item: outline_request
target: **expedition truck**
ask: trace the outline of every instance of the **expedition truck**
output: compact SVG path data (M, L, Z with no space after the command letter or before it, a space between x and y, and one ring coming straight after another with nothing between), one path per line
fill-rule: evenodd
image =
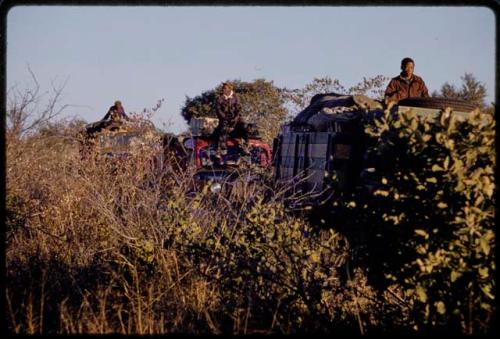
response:
M273 144L275 175L276 180L292 186L291 193L307 194L306 204L318 205L334 196L361 186L369 190L375 190L374 183L370 182L370 173L369 156L366 151L366 136L364 130L363 120L372 119L383 114L384 110L382 103L362 95L344 95L331 93L315 95L311 100L309 106L299 113L291 123L283 125ZM465 101L445 98L406 98L390 109L395 114L412 109L417 115L423 116L436 117L443 108L450 107L458 119L463 119L477 107Z
M222 161L218 161L215 156L216 143L211 136L218 123L218 118L191 118L189 125L189 132L176 137L172 136L167 142L166 149L175 152L178 158L185 160L181 167L194 169L194 190L198 190L207 185L212 193L220 192L224 185L231 185L238 177L248 182L258 179L259 175L255 169L265 170L270 168L272 164L272 151L269 145L263 142L259 136L254 126L250 125L249 128L248 155L241 154L238 144L242 141L234 138L227 138L227 153L222 156ZM251 169L246 171L243 169Z
M119 121L98 121L93 123L87 124L79 136L80 144L80 152L82 159L111 162L122 161L129 159L135 154L141 154L146 149L153 152L151 161L151 165L157 170L163 169L164 154L162 146L163 133L157 131L153 123L147 120L135 120L129 121L121 120Z

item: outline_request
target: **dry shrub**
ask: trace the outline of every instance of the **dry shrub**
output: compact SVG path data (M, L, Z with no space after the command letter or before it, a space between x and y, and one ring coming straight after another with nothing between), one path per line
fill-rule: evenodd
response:
M376 324L375 296L366 285L354 290L346 281L362 281L361 271L351 279L346 279L347 245L339 233L314 229L302 217L292 214L283 207L282 190L272 185L272 173L261 172L258 182L238 181L231 188L215 195L206 189L193 193L192 169L180 172L169 158L161 170L150 165L155 149L146 147L125 160L81 159L76 139L50 134L35 134L26 138L9 140L7 146L7 205L6 254L7 282L6 289L9 330L16 333L130 333L146 334L167 333L241 333L358 330Z

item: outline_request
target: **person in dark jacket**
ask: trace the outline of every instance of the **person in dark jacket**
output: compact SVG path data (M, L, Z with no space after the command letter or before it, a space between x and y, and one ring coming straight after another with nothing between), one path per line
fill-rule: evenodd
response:
M130 120L129 118L125 112L123 107L121 101L117 100L118 101L115 101L114 105L110 107L107 113L102 120L102 121L111 120L117 121L122 119L126 120Z
M216 115L219 120L218 124L212 136L217 143L216 157L220 158L221 155L227 153L227 137L239 138L243 139L245 143L248 143L248 132L241 116L241 106L239 98L233 91L233 86L229 83L223 83L222 89L222 93L216 98L214 107ZM243 154L247 154L246 146L239 144L240 150Z
M387 105L390 102L396 102L409 97L429 97L428 90L422 78L414 74L414 67L415 63L412 59L407 57L402 60L401 65L401 71L400 75L392 79L386 89L384 98Z
M94 123L88 125L87 129L87 134L91 136L97 133L106 128L115 129L117 128L115 127L121 125L124 120L130 121L123 108L121 101L117 100L109 109L105 116L100 120Z

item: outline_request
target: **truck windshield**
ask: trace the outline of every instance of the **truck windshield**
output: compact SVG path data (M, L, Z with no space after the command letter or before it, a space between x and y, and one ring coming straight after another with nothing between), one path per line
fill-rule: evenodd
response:
M251 155L250 154L250 159L252 164L261 165L265 164L267 160L266 154L261 147L256 146L252 145L249 150ZM237 146L228 146L227 150L227 154L223 155L223 159L226 164L237 164L242 156ZM211 165L213 161L213 156L215 153L215 147L210 146L200 149L200 158L202 166Z

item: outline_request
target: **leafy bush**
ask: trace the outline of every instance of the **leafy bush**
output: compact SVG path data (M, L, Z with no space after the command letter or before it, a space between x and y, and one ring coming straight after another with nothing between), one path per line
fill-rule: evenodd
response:
M460 330L468 334L485 332L491 328L492 316L495 312L494 298L495 248L494 224L495 208L495 189L494 174L496 165L495 146L495 122L492 115L473 111L465 121L458 121L454 113L447 108L434 120L418 117L411 111L404 114L392 114L389 110L367 127L367 132L371 137L371 145L368 150L368 156L375 170L370 179L377 183L375 191L353 196L353 202L343 205L349 210L347 219L367 233L364 239L369 254L365 259L372 270L379 274L378 280L400 284L404 290L412 311L407 321L415 330L434 329Z

